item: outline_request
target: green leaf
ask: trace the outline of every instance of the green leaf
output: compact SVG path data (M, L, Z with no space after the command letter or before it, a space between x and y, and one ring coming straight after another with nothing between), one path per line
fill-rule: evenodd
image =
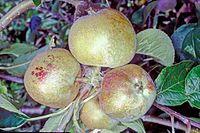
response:
M9 42L0 40L0 50L8 47L9 46Z
M143 31L142 31L137 34L138 44L137 52L138 54L142 54L150 56L154 58L154 60L162 64L162 65L169 66L173 64L175 55L175 51L171 40L168 36L167 34L160 30L156 29L147 29Z
M41 0L33 0L33 1L35 5L35 6L39 6L41 4Z
M72 105L68 110L63 113L60 114L52 117L47 120L44 126L40 131L41 132L58 132L59 130L59 132L63 129L60 129L61 123L62 125L64 121L64 123L67 122L68 124L72 116L74 108L74 105Z
M21 112L11 103L9 101L6 97L7 96L5 96L1 94L0 95L0 108L2 108L10 112L13 112L25 117L28 118L28 116Z
M37 49L36 47L26 44L18 43L13 44L10 48L5 49L1 51L0 50L0 55L7 54L13 55L17 57L22 55L33 51Z
M145 23L152 10L156 7L158 2L156 1L154 1L150 3L145 7L143 8L140 8L138 11L134 12L132 16L131 21L135 24L142 27Z
M61 123L65 116L64 114L66 113L63 113L63 114L49 118L46 122L44 126L40 131L41 132L49 132L58 131L58 129Z
M200 109L200 65L199 65L195 67L194 67L189 73L186 78L185 88L187 99L191 106Z
M0 109L1 114L0 115L0 129L6 131L10 131L18 128L25 124L27 122L26 117L20 115L15 113L13 113L2 111Z
M5 81L4 83L1 79L0 82L0 94L8 93L7 92L7 87L5 83Z
M45 46L44 47L37 50L31 53L30 53L20 56L14 60L13 64L14 66L17 65L17 67L12 68L11 66L11 69L7 69L7 72L15 76L22 77L24 74L31 60L38 54L48 50L49 48L49 46L47 45ZM22 65L19 65L20 64Z
M185 95L185 79L188 73L192 67L193 63L192 61L184 61L182 62L177 64L169 67L164 68L158 76L155 81L155 82L157 89L157 95L156 102L163 105L171 106L175 106L180 105L187 101L187 99Z
M145 129L143 125L143 122L139 119L137 120L136 120L132 122L125 123L123 122L122 124L132 129L138 133L146 133Z
M181 60L187 59L186 58L186 57L184 53L182 51L182 46L185 39L188 33L189 33L198 25L195 23L191 24L185 24L180 27L173 33L171 37L174 47L176 51L176 53Z
M44 29L53 29L51 28L59 23L59 21L55 19L47 18L49 19L44 19L42 22L42 26L40 26Z
M194 29L187 34L183 43L182 49L185 54L189 57L189 59L199 62L200 62L200 35L199 37L200 33L200 28L196 28Z
M23 85L16 83L12 82L10 85L10 89L13 91L17 91L23 89L25 87Z
M127 130L127 127L123 125L119 124L117 125L112 129L108 130L110 129L103 129L102 128L101 133L119 133L125 130L126 128Z

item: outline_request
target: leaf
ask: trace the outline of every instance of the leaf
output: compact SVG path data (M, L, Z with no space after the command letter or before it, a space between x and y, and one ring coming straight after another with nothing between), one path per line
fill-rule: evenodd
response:
M189 72L189 73L186 78L185 90L186 92L187 99L191 106L200 109L200 65L199 65L195 67Z
M200 62L200 38L199 34L200 36L200 28L196 28L194 29L187 34L183 43L182 49L185 54L189 57L189 59L199 62Z
M5 83L6 82L4 82L0 80L0 94L8 93L7 92L7 87Z
M27 118L18 114L14 113L12 113L5 111L0 110L1 114L0 115L0 129L6 131L8 131L16 129L20 127L26 123L27 122Z
M110 129L103 129L102 128L101 133L119 133L125 130L126 128L127 130L127 127L123 125L119 124L117 125L112 129L108 130Z
M152 10L157 6L157 1L154 1L150 3L146 6L147 7L141 8L135 12L133 14L131 20L133 23L142 27L145 23Z
M0 50L8 47L9 46L9 42L0 40Z
M138 133L146 133L145 129L143 125L143 122L139 119L137 120L136 120L132 122L126 123L122 122L122 124L132 129Z
M0 108L2 108L8 111L16 113L25 117L28 118L28 116L21 112L12 104L7 100L6 96L5 96L1 94L0 95Z
M59 21L58 20L49 18L47 19L42 20L42 27L41 25L42 29L53 29L51 28L59 23Z
M60 129L61 124L66 123L66 124L69 123L70 120L72 116L74 108L74 103L68 110L63 113L59 115L55 116L52 117L47 120L44 126L40 131L41 132L60 132L64 129Z
M31 53L30 53L20 56L14 60L13 65L18 65L19 65L19 66L14 68L8 69L7 72L15 76L22 77L24 74L31 60L38 54L48 50L49 48L49 46L48 45L44 46L44 47L37 50ZM18 64L23 64L21 65Z
M18 43L14 43L16 44L11 45L11 47L3 50L1 52L0 50L0 55L7 54L13 55L17 57L22 55L33 51L36 50L36 47L26 44Z
M63 114L49 118L46 122L44 126L40 131L41 132L50 132L57 131L59 126L61 123L61 122L65 116L64 114L66 113L63 113Z
M192 31L197 25L198 24L195 23L191 24L185 24L180 27L173 33L171 37L174 47L176 51L176 53L181 60L187 59L186 58L186 56L183 52L182 54L182 46L185 39L188 33Z
M180 105L187 101L187 99L185 95L185 79L189 71L192 67L193 63L192 61L184 61L182 62L177 64L169 67L164 68L158 76L155 81L155 82L157 89L157 95L156 102L163 105L171 106L175 106Z
M11 81L10 88L12 91L17 91L23 89L25 87L23 85L16 83L12 82Z
M175 51L171 40L168 36L167 34L160 30L156 29L147 29L143 31L142 31L137 34L138 42L137 52L138 54L142 54L150 56L154 58L154 60L162 64L162 65L169 66L173 64L175 55Z
M36 5L34 6L39 6L41 4L41 0L33 0L33 3Z

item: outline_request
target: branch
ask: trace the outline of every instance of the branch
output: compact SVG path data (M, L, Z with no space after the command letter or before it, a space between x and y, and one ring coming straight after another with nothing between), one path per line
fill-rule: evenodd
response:
M14 7L8 12L0 19L0 31L2 31L5 27L6 29L6 26L10 24L15 18L23 13L29 9L34 8L32 7L36 7L35 6L33 2L33 0L25 0L23 1ZM64 1L75 6L76 8L80 3L80 1L76 0L62 0ZM46 1L48 0L44 0Z
M24 107L20 109L20 111L26 114L32 114L30 115L37 114L41 115L44 111L45 110L39 107L32 108Z
M144 116L141 118L144 122L150 122L158 124L163 125L170 127L172 126L172 124L170 120L168 120L152 116L148 115ZM187 127L179 122L174 122L174 128L181 130L186 132L187 131Z
M27 10L35 6L32 0L26 0L22 2L17 5L13 8L0 19L0 31L2 30L9 24L18 16L23 13Z
M2 79L14 82L22 84L23 83L24 83L23 79L18 77L14 77L9 75L0 74L0 79Z
M182 121L182 122L188 126L191 124L191 125L195 127L200 128L200 123L198 123L185 116L184 116L177 112L165 106L160 105L156 103L154 103L154 106L165 112L171 116L173 116L178 119Z

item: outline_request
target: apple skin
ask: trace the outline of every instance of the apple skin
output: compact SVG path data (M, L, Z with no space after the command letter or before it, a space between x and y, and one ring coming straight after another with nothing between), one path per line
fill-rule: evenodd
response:
M107 115L106 115L100 107L99 102L98 104L98 99L99 98L95 97L91 99L84 104L81 110L80 114L80 118L81 120L87 128L92 129L109 129L113 128L113 126L117 125L118 121L112 119Z
M77 61L70 53L70 52L64 49L59 48L56 48L49 50L40 54L35 57L34 58L30 64L26 72L24 77L24 81L25 87L29 95L37 102L44 105L55 108L62 108L68 105L77 95L79 91L80 86L80 82L75 82L75 78L79 76L80 76L81 72L80 69L80 65Z
M113 69L105 74L102 83L102 88L101 92L98 96L100 105L104 112L112 118L118 120L122 122L126 122L135 120L139 118L145 114L149 109L152 105L156 97L156 91L155 86L151 78L147 72L139 66L133 64L129 64L124 66Z
M105 8L93 14L84 16L75 21L70 30L69 35L69 48L73 56L81 63L85 65L88 65L102 67L109 67L113 68L117 67L122 66L130 62L134 56L136 51L136 35L132 25L128 19L121 13L116 10L109 8Z

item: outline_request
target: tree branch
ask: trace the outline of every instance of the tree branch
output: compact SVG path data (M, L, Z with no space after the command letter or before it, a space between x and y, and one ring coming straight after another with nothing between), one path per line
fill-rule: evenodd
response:
M144 122L150 122L158 124L163 125L170 127L172 126L171 121L169 120L164 119L148 115L144 116L141 118ZM187 131L187 127L179 122L174 122L174 128L181 130L186 132Z
M199 128L200 127L200 123L198 123L185 116L184 116L177 112L165 106L160 105L156 103L154 103L154 106L165 112L171 116L173 116L178 119L182 121L182 122L188 126L190 126L190 124L195 127Z
M23 83L24 83L23 79L18 77L14 77L9 75L0 74L0 79L2 79L14 82L22 84Z
M15 18L29 9L35 6L32 0L25 0L23 1L17 5L13 8L0 19L0 31L2 30L15 19Z
M15 18L23 13L29 9L34 8L32 7L36 7L35 6L32 0L25 0L23 1L14 7L8 12L0 19L0 31L2 31L5 27L6 29L6 26L10 24ZM76 0L62 0L64 1L75 6L76 8L79 5L80 1ZM44 0L46 1L48 0Z

